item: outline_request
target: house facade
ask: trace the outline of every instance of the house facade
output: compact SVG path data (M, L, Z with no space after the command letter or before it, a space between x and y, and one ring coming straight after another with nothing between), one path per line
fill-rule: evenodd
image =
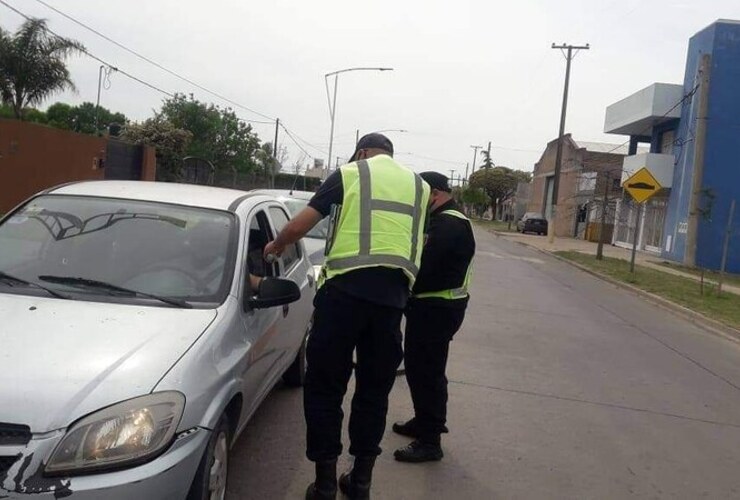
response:
M636 239L638 247L675 262L716 270L720 268L727 234L727 271L740 272L740 213L736 213L733 224L729 224L732 201L740 202L740 151L738 147L740 106L740 22L721 20L699 32L690 40L683 84L654 84L608 107L606 113L605 132L629 137L631 155L624 159L622 170L623 181L639 169L646 167L663 188L640 209L625 195L619 202L614 244L631 245ZM639 154L637 147L641 143L650 144L649 153Z
M605 228L609 239L613 228L615 203L622 191L620 180L622 164L628 148L617 144L607 144L575 141L569 133L563 137L563 152L558 193L557 210L554 228L557 237L572 237L595 240L601 226L601 214L605 195L607 203L607 222ZM532 185L527 211L542 213L553 224L552 205L555 164L558 140L555 139L548 144L540 159L534 166Z

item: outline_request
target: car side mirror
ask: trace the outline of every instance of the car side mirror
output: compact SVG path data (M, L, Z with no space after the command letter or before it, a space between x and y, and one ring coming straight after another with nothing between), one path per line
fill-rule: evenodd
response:
M262 280L257 294L246 298L245 302L245 306L250 309L263 309L277 306L286 305L299 300L301 296L300 289L296 283L288 279L267 277Z

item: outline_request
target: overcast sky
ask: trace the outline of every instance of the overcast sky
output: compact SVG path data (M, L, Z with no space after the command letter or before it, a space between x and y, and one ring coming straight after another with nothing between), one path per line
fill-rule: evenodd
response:
M407 133L389 132L401 161L418 170L463 171L473 155L469 145L492 145L494 163L530 171L546 143L557 136L565 62L560 52L550 49L551 43L591 44L592 50L580 53L574 61L567 129L577 140L621 143L625 138L602 134L606 106L654 82L682 82L689 37L719 18L740 19L740 3L736 0L675 1L667 0L518 0L510 2L483 0L376 0L367 3L344 0L210 0L206 2L191 0L44 0L120 42L196 82L272 118L279 117L296 134L314 146L303 146L313 157L326 158L330 122L323 74L354 66L389 66L393 72L357 72L340 75L334 155L348 157L353 151L355 130L407 129ZM168 92L192 92L201 100L226 104L142 61L67 20L33 0L5 0L27 14L48 19L50 27L62 35L81 40L92 53ZM146 119L160 105L163 95L115 73L110 88L102 93L101 104L137 120ZM69 63L79 93L57 96L67 102L96 101L98 62L80 56ZM0 4L0 26L13 31L23 19ZM255 129L263 140L272 140L275 126L256 124ZM279 142L288 146L292 162L302 154L284 133ZM261 120L265 118L237 109L241 118Z

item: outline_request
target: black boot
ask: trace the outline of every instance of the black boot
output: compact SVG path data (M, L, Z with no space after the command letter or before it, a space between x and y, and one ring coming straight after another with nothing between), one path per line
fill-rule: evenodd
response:
M405 422L398 422L393 424L392 429L395 433L405 436L413 438L419 438L419 432L417 428L415 417Z
M337 459L332 460L315 462L315 468L316 478L315 482L310 484L306 492L306 500L335 500L337 492L337 475L336 471Z
M353 467L349 472L342 474L339 480L339 487L344 494L351 499L366 500L370 498L370 491L372 476L372 472L376 458L376 456L370 457L355 457Z
M430 442L424 442L420 440L415 440L407 446L399 449L394 452L394 457L397 461L413 463L419 463L431 461L438 461L442 459L444 455L439 442L432 441Z

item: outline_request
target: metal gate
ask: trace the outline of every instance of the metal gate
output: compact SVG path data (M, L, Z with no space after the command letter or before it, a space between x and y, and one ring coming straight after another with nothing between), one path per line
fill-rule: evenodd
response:
M107 156L105 166L105 179L110 180L140 180L142 175L143 147L116 140L112 138L108 140L107 149Z

